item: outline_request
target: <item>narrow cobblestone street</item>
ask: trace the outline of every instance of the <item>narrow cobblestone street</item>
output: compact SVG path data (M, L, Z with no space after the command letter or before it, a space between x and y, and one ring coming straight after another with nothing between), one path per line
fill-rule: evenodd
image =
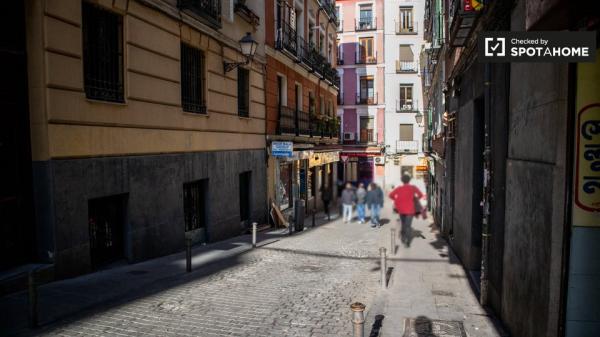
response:
M279 232L274 234L275 240L263 235L259 247L195 269L192 273L162 278L130 290L123 296L35 331L21 331L27 334L46 336L144 336L348 336L352 334L350 304L356 301L366 304L365 336L423 336L403 334L407 318L460 321L468 336L498 336L491 319L479 305L462 268L427 221L415 221L412 241L408 248L397 239L397 255L389 254L388 268L392 268L388 289L381 291L380 278L379 247L386 247L390 253L390 227L398 225L388 203L383 213L384 226L378 230L356 222L344 224L339 218L289 237ZM163 263L166 274L175 264L178 269L183 264L179 255L177 259L163 258L153 261L154 270ZM106 286L107 294L115 290L110 288L119 286L117 282ZM123 279L123 288L132 282ZM318 223L324 223L323 216L319 215ZM73 293L86 291L75 287ZM148 272L139 267L138 274ZM42 286L40 292L43 299L45 290Z

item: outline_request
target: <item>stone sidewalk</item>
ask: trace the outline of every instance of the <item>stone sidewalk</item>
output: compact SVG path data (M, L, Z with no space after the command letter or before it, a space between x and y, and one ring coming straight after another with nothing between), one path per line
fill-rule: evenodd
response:
M247 235L213 245L196 247L194 251L194 272L185 274L185 259L182 253L142 263L124 266L40 287L41 320L45 325L35 330L24 329L26 307L23 293L0 299L2 334L53 336L261 336L315 336L330 337L351 335L350 304L358 300L367 305L365 336L403 336L405 318L419 318L419 323L437 327L437 320L453 320L461 322L468 336L498 336L492 320L478 304L463 270L444 243L425 221L415 221L414 237L409 247L399 247L396 256L390 256L389 267L393 267L387 290L380 288L379 247L390 247L390 227L398 225L388 203L382 214L386 223L380 230L356 223L343 224L335 215L329 223L320 213L316 218L317 228L310 228L311 218L306 218L307 230L289 237L286 230L261 233L258 248L252 249ZM405 337L427 336L414 334Z

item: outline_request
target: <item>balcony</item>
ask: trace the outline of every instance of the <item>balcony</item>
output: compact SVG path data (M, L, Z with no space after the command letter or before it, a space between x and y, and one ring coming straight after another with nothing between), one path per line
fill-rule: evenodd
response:
M373 96L362 96L359 94L357 94L356 99L356 104L359 105L377 105L378 103L378 96L376 92Z
M337 138L339 133L339 122L335 119L324 116L318 116L301 110L297 110L286 106L279 106L279 117L277 134L281 135L285 135L309 137L332 138Z
M375 134L374 129L361 129L360 132L359 144L364 144L368 145L372 144L376 144Z
M414 140L408 141L407 141L400 140L396 141L396 153L402 153L415 154L419 152L419 146L418 141Z
M193 13L198 16L202 19L209 25L214 28L221 28L221 0L178 0L177 3L178 8L185 10L189 10Z
M355 31L363 31L376 30L377 28L377 22L375 17L369 17L371 18L366 17L368 18L361 18L357 20L355 18Z
M418 111L418 102L417 100L409 99L399 99L401 100L396 100L396 112L399 113L414 113Z
M395 23L395 31L397 35L414 35L418 34L418 22L416 21L408 22L400 20L399 22L398 19Z
M355 54L355 64L377 64L377 52L373 55L368 56L367 54L363 52L359 52Z
M277 37L277 49L284 50L295 56L298 54L298 36L296 30L286 22L281 22L281 27L279 27Z
M449 40L451 47L457 47L464 46L471 34L478 14L469 4L463 4L463 0L451 0L448 14ZM439 18L440 26L443 22L443 18Z
M320 6L325 12L329 17L330 22L335 23L339 22L338 21L334 1L330 0L320 0Z
M234 7L234 12L236 13L243 19L250 24L255 27L259 25L260 23L260 19L258 15L248 7L246 6L245 1L246 0L243 1L237 0Z
M414 61L406 61L396 60L396 73L418 73L418 62Z

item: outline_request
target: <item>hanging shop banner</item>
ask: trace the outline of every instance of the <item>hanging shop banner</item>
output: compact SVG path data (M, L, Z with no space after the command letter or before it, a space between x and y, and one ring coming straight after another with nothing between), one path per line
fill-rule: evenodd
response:
M316 153L312 156L310 157L309 162L309 167L313 167L328 164L334 162L336 162L340 160L340 156L338 151L334 151L330 152L322 152Z
M577 65L577 91L576 106L577 112L575 140L575 172L573 216L573 226L595 226L600 227L600 84L597 80L600 76L600 57L597 53L596 63L581 63Z
M277 157L292 157L293 155L293 142L272 141L271 146L271 152L272 156Z

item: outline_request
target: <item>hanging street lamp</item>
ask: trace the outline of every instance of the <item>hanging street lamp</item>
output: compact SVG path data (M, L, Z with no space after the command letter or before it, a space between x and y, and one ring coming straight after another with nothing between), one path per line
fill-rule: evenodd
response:
M247 60L244 62L232 62L234 63L223 62L224 70L224 74L236 68L241 65L245 65L249 64L253 57L256 51L258 44L252 37L250 32L247 32L245 36L240 40L239 39L240 50L242 54Z

